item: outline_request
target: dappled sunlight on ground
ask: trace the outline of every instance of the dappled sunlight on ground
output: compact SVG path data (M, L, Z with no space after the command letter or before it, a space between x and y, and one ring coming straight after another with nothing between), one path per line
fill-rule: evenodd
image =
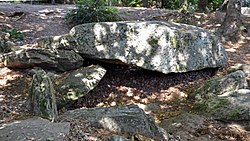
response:
M242 39L241 39L236 43L228 42L224 44L227 54L228 52L229 62L228 60L229 66L236 64L236 63L249 64L250 64L250 37L242 37Z
M24 118L21 116L28 115L29 115L28 108L27 109L28 104L27 102L29 81L31 81L31 78L24 74L18 71L16 71L6 68L0 68L0 123L4 123L12 120L15 119Z

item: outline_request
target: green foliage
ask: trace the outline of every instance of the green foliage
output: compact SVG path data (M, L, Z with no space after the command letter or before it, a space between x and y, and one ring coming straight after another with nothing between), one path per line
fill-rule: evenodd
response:
M121 1L123 5L123 6L130 7L137 7L141 6L141 0L121 0Z
M118 14L118 9L106 6L105 7L106 2L103 0L95 1L97 0L81 0L77 2L77 8L70 11L65 17L66 21L70 24L74 26L75 25L87 23L96 22L108 22L121 20Z
M164 6L164 8L169 9L178 9L180 6L180 0L170 0L169 2L168 0Z
M1 31L9 34L10 35L9 38L12 39L23 40L25 36L25 34L19 31L15 28L9 29L3 28L5 29L1 29Z
M172 1L167 1L166 6L165 4L164 8L171 9L178 9L182 8L182 0L170 0ZM207 0L208 4L207 2L208 6L207 4L208 7L207 8L211 11L213 11L219 8L223 2L223 0ZM191 11L196 11L198 10L198 6L199 0L188 0L188 9L186 10Z
M216 10L222 5L223 1L224 0L208 0L208 6L209 10L213 11Z

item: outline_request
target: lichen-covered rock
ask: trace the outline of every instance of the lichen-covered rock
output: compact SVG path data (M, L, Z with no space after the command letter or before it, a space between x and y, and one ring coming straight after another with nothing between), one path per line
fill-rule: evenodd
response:
M35 74L33 75L33 79L31 83L30 91L29 95L31 106L31 111L32 111L34 115L42 117L54 121L57 117L58 116L56 103L54 86L53 85L49 77L47 76L45 71L41 70L40 70Z
M83 58L78 54L73 51L59 50L54 50L38 48L33 48L31 49L27 49L16 51L11 52L6 54L5 53L3 57L1 57L1 61L4 62L5 67L18 68L26 68L35 67L33 66L41 67L47 69L51 69L59 71L66 71L76 69L82 66L83 62Z
M250 90L248 89L240 89L238 90L223 94L219 96L208 99L202 103L199 104L199 111L200 111L205 114L211 116L216 119L227 121L236 121L245 120L249 121L250 119Z
M156 21L148 21L144 22L113 22L91 23L75 26L68 35L53 37L39 40L40 47L73 49L79 53L84 57L99 59L114 60L119 60L124 63L141 67L145 69L158 71L163 73L178 72L184 72L203 69L204 68L212 68L221 67L227 64L227 57L223 46L215 36L204 29L189 25Z
M15 121L11 123L5 124L0 125L0 140L3 141L27 141L31 140L42 141L61 141L65 139L65 136L69 134L70 128L70 123L65 123L67 122L61 123L52 123L49 121L41 118L35 117L33 118L19 121Z
M191 95L195 97L196 102L201 103L205 100L206 100L212 97L216 97L220 95L240 89L247 88L248 85L246 80L246 76L244 72L240 70L237 71L229 74L228 75L212 79L207 82L199 88L192 94Z
M197 108L201 113L214 117L215 119L226 120L250 120L250 105L249 101L250 99L250 90L244 89L248 87L248 85L246 79L246 75L243 71L239 70L222 77L212 79L205 83L204 85L197 89L197 91L193 94L195 97L195 103L197 104Z
M106 70L100 66L96 65L91 65L93 66L83 67L78 69L72 72L67 73L63 75L59 78L55 80L55 86L57 94L57 101L59 108L63 106L68 103L78 99L84 96L90 91L96 87L100 81L104 76L106 72Z
M81 119L86 120L90 123L92 127L103 128L107 130L111 131L115 133L123 133L130 135L130 136L141 135L157 140L162 140L160 141L168 140L168 136L166 132L156 124L153 118L148 115L141 109L138 106L134 105L127 105L125 106L119 106L111 107L97 108L83 109L79 109L71 111L69 111L60 116L59 119L61 121L66 121L70 119Z

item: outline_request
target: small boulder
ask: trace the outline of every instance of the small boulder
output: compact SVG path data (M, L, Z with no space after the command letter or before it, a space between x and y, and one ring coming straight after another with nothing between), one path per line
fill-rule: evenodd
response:
M248 85L246 80L246 76L244 72L240 70L239 70L222 77L212 79L205 83L204 85L197 89L197 91L192 95L195 95L195 102L197 106L198 111L206 115L211 116L216 119L229 121L246 120L250 120L250 114L249 116L250 108L249 109L250 102L249 104L250 96L250 91L247 89Z
M194 92L191 96L195 96L195 100L200 103L204 100L206 100L212 97L216 97L219 95L221 95L228 92L232 92L239 89L246 88L247 88L248 85L246 80L246 76L244 72L240 70L237 71L229 74L228 75L216 78L214 78L210 80L204 84Z
M184 141L221 141L219 139L212 136L203 135L198 132L200 131L207 128L206 122L207 124L207 119L204 117L199 115L188 113L183 113L179 115L178 116L163 120L163 121L158 125L170 133L171 135L169 138L169 140L173 140L173 141L177 140Z
M1 56L1 61L4 62L5 67L18 68L24 68L37 67L41 67L45 69L51 69L59 71L65 71L77 69L83 65L83 58L78 54L73 51L59 50L54 50L38 48L33 48L31 49L25 49L17 51L13 51L9 53L4 54L2 58Z
M63 74L60 78L56 79L55 82L55 86L57 94L57 101L59 108L68 103L78 99L84 96L98 85L98 84L104 76L106 72L106 70L100 66L96 65L91 65L93 66L83 67L68 73Z
M108 107L100 108L78 109L77 110L69 111L60 116L59 119L61 121L66 121L70 119L80 119L87 120L90 124L92 127L101 128L111 131L115 133L126 133L131 136L140 135L157 140L168 140L168 136L166 132L156 124L153 118L145 113L142 109L135 105L127 105L123 106Z
M215 119L226 121L240 121L245 120L249 121L250 119L250 90L248 89L240 89L235 91L234 91L220 95L219 96L208 99L202 103L199 104L199 111L200 111L206 115L212 116Z
M54 121L57 117L58 116L56 103L54 86L53 85L49 77L47 76L45 71L41 70L39 70L35 75L34 73L33 78L31 84L29 96L31 105L31 111L32 111L34 115L42 117Z
M66 135L68 135L70 130L70 123L65 123L67 122L61 123L51 123L50 121L37 117L20 121L15 121L11 123L5 124L0 125L0 140L3 141L26 141L30 140L43 141L52 141L50 140L57 141L61 140L60 141L64 140Z
M140 67L145 69L162 72L166 74L173 72L185 72L204 69L205 68L213 68L222 67L227 64L227 56L224 47L216 37L207 30L194 26L167 22L153 21L148 21L144 22L113 22L91 23L79 25L72 28L69 34L55 37L51 37L39 40L38 43L40 47L49 48L56 48L73 50L82 55L83 57L103 60L111 62L118 60L126 64Z

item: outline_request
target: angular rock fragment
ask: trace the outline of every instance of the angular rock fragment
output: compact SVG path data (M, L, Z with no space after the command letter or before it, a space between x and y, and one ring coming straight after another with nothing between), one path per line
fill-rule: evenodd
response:
M96 65L91 65L93 66L83 67L78 69L71 72L66 73L59 78L55 80L55 86L57 93L57 101L59 108L64 105L80 98L86 95L90 91L95 88L104 76L106 72L106 70L100 66Z

